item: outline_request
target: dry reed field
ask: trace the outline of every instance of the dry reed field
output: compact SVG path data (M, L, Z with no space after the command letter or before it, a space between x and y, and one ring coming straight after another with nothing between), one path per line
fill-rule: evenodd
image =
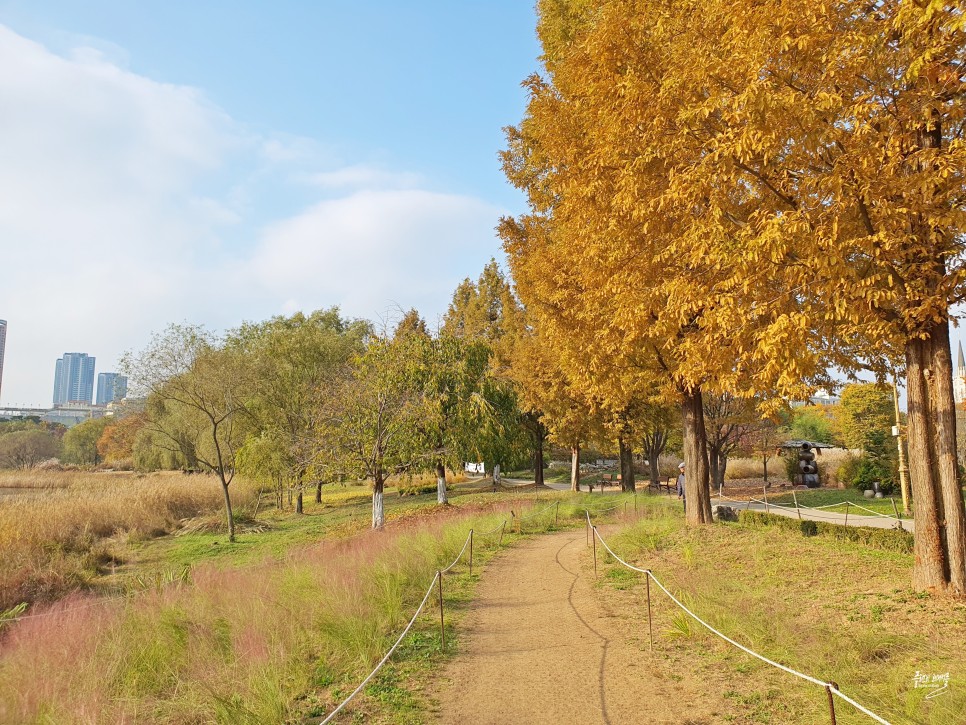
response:
M222 515L223 497L219 483L212 477L169 472L144 475L127 473L53 472L7 472L0 473L0 489L27 491L30 495L7 495L0 499L0 550L4 554L0 562L0 612L23 602L49 601L88 584L94 576L123 561L127 544L172 532L184 518ZM249 487L239 482L232 485L233 507L241 512L254 495Z

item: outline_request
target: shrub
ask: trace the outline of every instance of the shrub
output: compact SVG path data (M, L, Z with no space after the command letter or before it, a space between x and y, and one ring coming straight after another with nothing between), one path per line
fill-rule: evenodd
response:
M913 550L913 534L900 529L881 529L865 527L848 527L826 522L804 521L764 512L746 510L739 512L739 525L755 528L772 527L799 532L805 535L819 535L837 538L865 545L880 550L911 554ZM813 524L815 534L805 534L804 524Z

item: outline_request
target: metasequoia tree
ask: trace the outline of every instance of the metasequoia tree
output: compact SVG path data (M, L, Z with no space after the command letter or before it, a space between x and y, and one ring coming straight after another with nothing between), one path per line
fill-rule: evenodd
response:
M614 0L593 5L560 0L539 5L548 77L531 79L527 119L511 132L506 164L511 179L529 192L533 213L505 235L519 285L523 279L561 339L574 332L604 348L630 344L640 351L649 337L683 398L686 460L701 459L702 441L689 433L700 420L699 398L703 387L747 397L801 399L831 363L849 370L861 365L882 374L899 360L905 360L909 406L909 439L917 519L914 585L926 589L966 592L966 517L957 477L948 328L950 306L963 298L964 165L963 13L955 4L882 2L865 4L804 0L790 2ZM538 262L564 279L560 285L538 280Z
M953 4L884 2L864 4L797 0L774 7L748 2L705 4L699 29L688 34L693 57L670 73L676 80L676 98L686 97L692 112L680 118L705 152L673 178L674 197L705 208L691 231L704 238L734 238L735 245L715 244L715 256L733 267L736 278L759 284L761 268L770 268L799 299L805 313L801 328L834 337L843 367L854 367L857 360L883 374L891 362L904 361L907 375L910 458L916 520L914 583L918 588L966 593L966 517L958 479L948 326L951 306L963 299L966 276L963 253L966 147L962 140L966 94L962 64L966 49L962 9ZM747 188L759 202L753 210L735 210L719 189Z
M661 482L659 463L660 457L666 450L674 437L680 438L680 432L675 423L675 417L672 410L668 405L653 404L646 407L639 426L643 452L644 456L648 462L651 485L658 489Z
M561 366L559 355L533 325L524 324L515 331L507 351L507 373L515 384L520 407L537 415L551 438L560 445L568 447L571 452L571 491L579 491L581 447L586 443L603 437L603 421L601 411L592 398L584 394L571 380L566 369ZM537 480L542 483L542 471L539 471Z
M524 122L508 131L509 147L503 158L509 180L527 192L532 213L500 224L520 298L532 309L574 375L599 389L604 403L620 411L622 386L606 384L611 370L617 378L637 372L663 377L662 397L680 405L687 467L688 522L711 522L708 461L702 400L706 390L749 396L780 382L787 391L818 366L807 367L809 348L771 344L776 359L753 378L747 374L749 358L762 348L763 327L773 326L772 338L795 326L785 314L773 320L773 311L795 306L798 300L775 286L747 285L710 254L716 243L731 243L729 237L701 238L692 233L696 217L707 213L708 204L668 199L674 165L692 163L702 154L700 142L675 125L682 107L664 87L669 67L683 47L674 35L682 29L656 23L638 13L645 4L605 3L601 6L582 3L542 2L540 33L546 50L546 76L528 79L531 98ZM741 186L723 192L737 211L752 208L756 202Z
M492 353L489 359L489 397L492 415L479 447L484 460L507 465L520 460L525 449L524 437L529 438L537 485L543 485L544 447L549 431L535 399L522 397L527 373L520 365L527 365L525 353L533 335L524 310L494 259L486 265L476 283L466 278L458 287L443 321L441 337L450 336L463 340L486 343Z

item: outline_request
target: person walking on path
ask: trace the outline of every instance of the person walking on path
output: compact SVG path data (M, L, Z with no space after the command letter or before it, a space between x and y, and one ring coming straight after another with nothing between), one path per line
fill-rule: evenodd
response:
M685 463L681 462L678 467L679 469L679 475L677 479L677 491L678 497L682 500L683 506L686 510L685 478Z

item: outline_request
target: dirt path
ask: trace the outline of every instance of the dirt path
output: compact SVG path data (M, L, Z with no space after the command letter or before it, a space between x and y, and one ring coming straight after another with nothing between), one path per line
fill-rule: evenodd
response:
M649 656L646 630L637 613L623 615L621 608L598 596L583 532L568 531L536 538L517 547L489 566L478 590L478 597L463 623L462 651L446 668L443 687L437 693L439 722L463 725L521 723L615 723L643 722L655 724L700 725L718 722L719 708L701 697L702 683L688 671L671 671L672 664Z

